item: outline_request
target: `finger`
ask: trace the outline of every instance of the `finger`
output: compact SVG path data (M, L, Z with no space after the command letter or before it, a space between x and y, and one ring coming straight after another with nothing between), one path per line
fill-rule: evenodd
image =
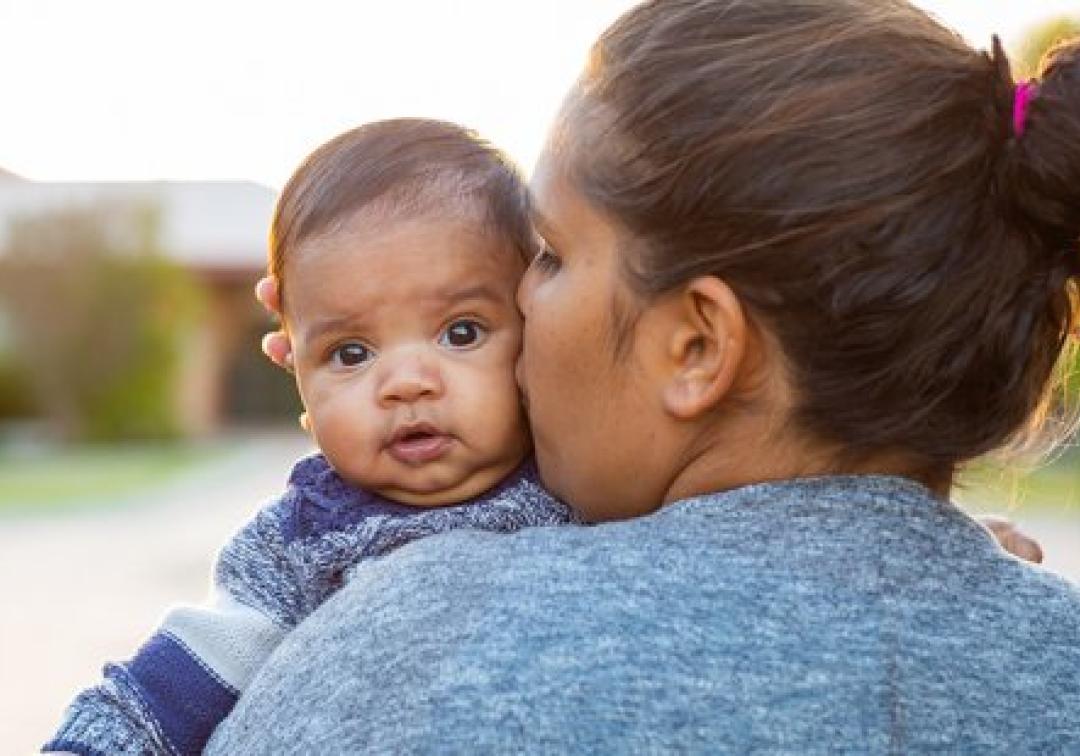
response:
M261 346L262 350L270 360L279 366L291 372L295 366L291 348L291 343L287 335L280 331L265 334L262 339Z
M1009 552L1024 560L1034 563L1040 564L1043 562L1044 554L1038 542L1032 538L1018 531L1014 531L1007 539L1005 547Z
M280 293L278 283L276 278L272 276L265 276L257 282L255 289L255 294L257 299L267 310L276 315L281 315Z
M1012 521L1006 518L994 515L984 515L978 518L981 524L988 528L1000 542L1011 532L1015 529Z
M988 528L1004 549L1015 556L1033 563L1042 563L1044 554L1038 541L1019 530L1011 520L998 516L988 515L980 518L981 523Z

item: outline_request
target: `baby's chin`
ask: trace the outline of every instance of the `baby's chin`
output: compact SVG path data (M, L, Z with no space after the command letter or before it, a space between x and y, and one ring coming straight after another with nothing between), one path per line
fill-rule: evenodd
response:
M521 465L527 455L527 450L519 454L466 470L440 469L438 465L429 465L418 468L405 470L399 475L387 480L374 481L357 479L342 472L340 467L335 466L342 478L352 485L365 489L382 497L400 504L421 508L431 508L455 505L481 495L495 487Z

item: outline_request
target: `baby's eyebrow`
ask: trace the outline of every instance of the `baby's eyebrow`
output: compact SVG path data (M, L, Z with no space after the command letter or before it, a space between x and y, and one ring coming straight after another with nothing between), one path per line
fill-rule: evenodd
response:
M305 340L310 341L314 341L328 334L343 331L355 331L358 323L356 316L343 316L318 319L309 324L303 331Z
M447 305L452 305L471 300L486 300L496 302L502 302L505 298L503 294L487 283L483 283L456 289L447 289L437 292L436 296L440 303Z
M503 303L506 299L505 294L487 282L458 288L446 288L433 293L430 304L443 309L470 301L487 301L495 303ZM301 330L306 341L315 341L329 334L345 331L353 332L359 330L363 323L362 316L354 314L316 319Z

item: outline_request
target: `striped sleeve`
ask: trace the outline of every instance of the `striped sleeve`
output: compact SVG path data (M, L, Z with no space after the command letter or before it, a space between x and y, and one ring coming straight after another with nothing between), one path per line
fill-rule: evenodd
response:
M103 683L79 694L66 712L60 729L42 751L94 755L200 754L215 727L226 717L254 674L294 624L302 592L287 554L281 528L290 494L259 513L224 547L215 565L213 598L205 605L179 607L169 611L161 625L130 661L105 666Z

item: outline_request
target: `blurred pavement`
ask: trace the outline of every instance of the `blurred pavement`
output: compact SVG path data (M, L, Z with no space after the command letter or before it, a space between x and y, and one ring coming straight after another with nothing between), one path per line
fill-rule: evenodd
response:
M62 710L76 691L99 680L104 661L128 658L173 602L198 602L206 595L213 556L223 543L263 502L281 491L293 461L311 448L306 435L286 432L244 437L219 460L198 466L192 474L172 480L163 490L140 494L155 499L154 503L0 520L0 592L6 599L0 618L0 734L0 752L7 754L34 754L57 726Z

